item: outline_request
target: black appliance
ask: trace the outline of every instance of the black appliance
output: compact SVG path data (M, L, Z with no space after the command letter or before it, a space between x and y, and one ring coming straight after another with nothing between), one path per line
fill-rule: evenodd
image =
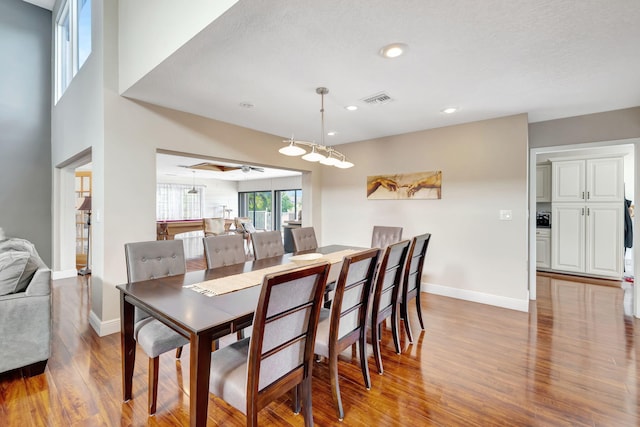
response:
M536 223L537 227L550 227L551 225L551 214L552 213L548 212L538 211L536 217Z

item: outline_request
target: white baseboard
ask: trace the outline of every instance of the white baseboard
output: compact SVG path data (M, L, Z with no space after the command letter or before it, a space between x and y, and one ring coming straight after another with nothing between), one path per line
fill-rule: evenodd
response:
M92 327L97 334L101 337L112 334L121 332L120 322L119 318L104 322L100 320L92 309L90 312L89 322Z
M474 291L427 283L422 283L421 291L429 293L458 299L485 304L524 312L529 312L529 297L523 300L500 296Z
M52 279L54 280L67 278L76 277L78 274L78 270L74 269L69 269L67 270L57 271L53 271L52 274Z

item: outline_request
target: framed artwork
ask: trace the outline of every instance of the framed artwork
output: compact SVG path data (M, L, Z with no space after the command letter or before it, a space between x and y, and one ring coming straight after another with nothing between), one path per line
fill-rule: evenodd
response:
M367 199L372 200L393 199L397 200L412 199L441 199L441 191L442 171L430 171L423 172L400 174L367 176Z

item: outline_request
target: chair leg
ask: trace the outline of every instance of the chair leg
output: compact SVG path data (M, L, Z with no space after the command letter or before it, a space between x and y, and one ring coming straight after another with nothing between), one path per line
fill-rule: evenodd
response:
M301 405L300 401L301 397L301 394L303 394L303 390L301 390L301 387L302 383L301 383L297 385L292 389L293 411L295 414L299 414L301 409Z
M181 357L182 352L183 348L182 346L181 346L176 349L176 359L180 359Z
M408 342L413 343L413 337L410 324L409 322L408 309L408 302L405 302L401 304L401 317L403 321L405 330L408 338Z
M372 328L371 327L372 335L371 339L372 343L373 351L378 371L379 374L383 374L383 369L380 351L380 330L381 332L380 324L375 324L377 323L374 319L374 324Z
M361 368L366 389L369 390L371 389L371 385L368 364L366 342L366 334L363 330L359 342L359 352Z
M420 295L420 291L418 288L418 293L416 297L415 296L416 301L416 305L419 322L422 330L424 330L425 329L422 316L421 301Z
M338 360L338 354L330 351L329 360L329 367L331 384L333 396L333 399L336 405L338 418L341 422L344 417L344 413L341 399L339 383L338 378L338 368L337 364Z
M392 333L395 349L397 354L401 354L400 340L399 333L399 322L397 310L397 304L392 311L391 319Z
M302 394L303 404L304 417L305 427L310 427L314 425L313 419L312 404L312 396L311 377L309 376L302 382L301 387L300 394Z
M149 358L149 367L148 390L148 409L149 415L155 414L156 410L156 406L158 385L159 363L159 356L154 358Z

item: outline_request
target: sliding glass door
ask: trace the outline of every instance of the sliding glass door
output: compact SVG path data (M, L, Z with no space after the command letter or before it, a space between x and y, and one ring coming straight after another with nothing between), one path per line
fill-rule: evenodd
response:
M302 202L302 189L295 189L293 190L285 190L275 191L276 207L275 211L276 215L275 221L277 229L281 229L285 225L287 221L301 220Z
M257 230L273 230L272 211L272 191L262 191L260 192L243 192L239 193L239 208L240 216L249 217Z

